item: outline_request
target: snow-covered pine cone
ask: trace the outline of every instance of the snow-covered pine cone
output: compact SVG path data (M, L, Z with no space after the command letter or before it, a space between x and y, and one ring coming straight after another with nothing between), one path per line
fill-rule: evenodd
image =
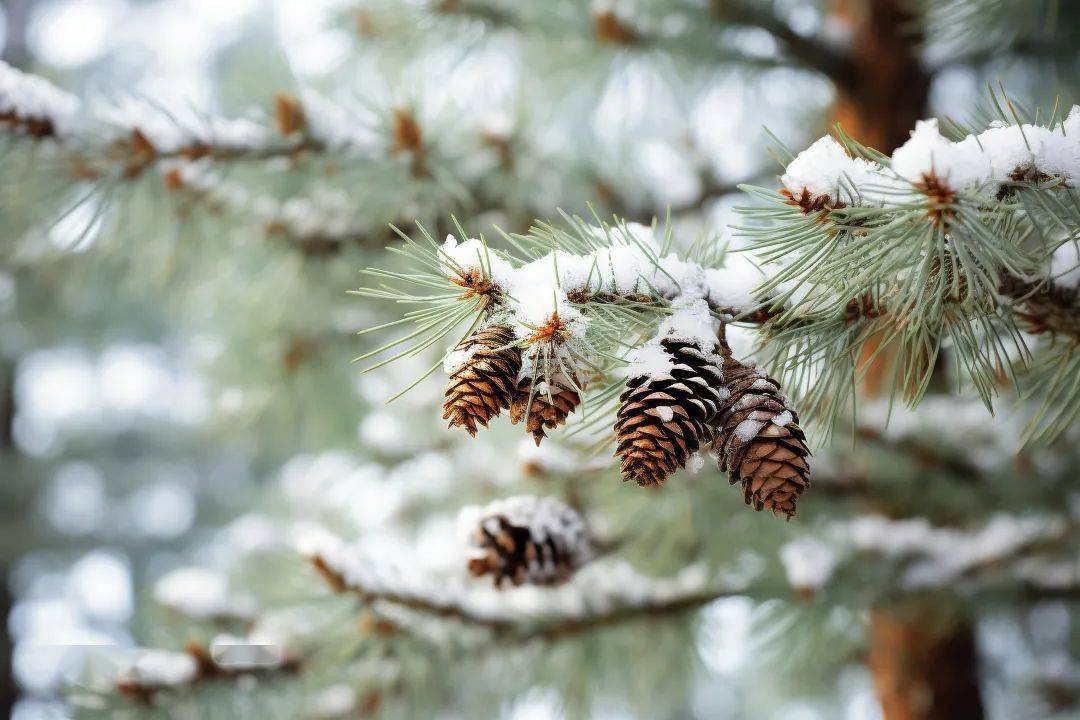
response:
M578 512L553 497L518 496L494 502L482 508L467 508L461 515L462 528L466 534L469 555L467 567L473 576L491 575L495 586L500 588L506 580L513 584L553 585L567 580L575 570L589 559L591 551L585 524Z
M525 377L521 379L510 403L510 420L514 424L524 420L527 432L531 433L537 446L546 435L545 431L560 427L581 402L581 395L573 386L584 389L584 384L580 382L572 383L560 375L552 378L551 383L534 382L533 378Z
M475 436L478 425L486 427L489 420L510 406L521 365L521 350L511 344L515 337L512 329L504 325L491 325L476 330L461 342L447 358L446 366L450 377L446 388L443 419L449 420L449 427L461 426L471 435Z
M618 445L616 453L620 458L624 481L632 480L643 486L662 485L671 474L685 465L689 456L714 438L713 425L725 394L719 356L703 351L697 344L671 338L660 340L660 347L670 356L672 367L662 374L639 375L628 379L626 388L620 396L620 404L614 428Z
M742 483L745 503L757 510L767 509L790 519L796 513L796 501L809 483L808 449L796 414L780 391L779 384L756 368L745 365L727 356L724 365L724 385L730 394L724 401L717 422L717 434L714 444L718 457L720 470L728 472L730 484Z

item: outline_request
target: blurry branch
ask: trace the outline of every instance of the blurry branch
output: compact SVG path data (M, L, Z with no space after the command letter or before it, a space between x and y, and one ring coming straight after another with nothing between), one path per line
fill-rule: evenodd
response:
M804 65L821 73L839 85L847 85L855 75L853 63L848 56L816 39L796 33L791 26L765 7L763 3L756 3L749 0L711 0L712 13L719 21L762 29L774 37L787 55Z
M976 466L963 458L948 454L940 448L924 442L918 438L910 436L895 438L888 436L879 429L860 424L855 430L855 436L857 440L868 442L901 454L912 459L923 469L941 469L957 480L965 482L977 482L982 480L982 474Z
M498 632L503 632L512 627L510 622L499 617L482 615L452 600L426 596L392 589L369 589L358 584L348 582L341 572L335 569L320 555L315 555L310 560L312 565L335 593L349 592L357 596L365 603L384 601L440 618L456 620L465 624L481 627Z
M766 31L776 39L786 56L843 84L851 74L851 63L846 56L816 39L799 35L785 22L770 11L757 4L743 0L712 0L712 17L723 23L756 28ZM662 50L674 54L680 53L680 38L648 33L632 24L610 8L594 7L591 13L593 39L600 44ZM474 0L445 0L435 6L442 13L474 18L493 28L510 28L525 33L530 29L522 19L488 2L478 2ZM771 62L765 58L745 54L727 47L718 49L723 51L713 58L724 62L743 63L751 65L791 65L787 62ZM701 30L695 24L692 30Z
M1019 562L1048 553L1059 553L1068 551L1071 544L1080 538L1080 523L1069 518L1056 531L1034 537L1027 541L1019 544L1009 552L969 567L959 574L959 578L964 579L977 578L1001 570L1013 569ZM1073 592L1080 592L1080 587L1073 589ZM1031 583L1032 587L1045 587Z
M1010 56L1028 59L1049 60L1056 58L1060 49L1048 42L1034 38L1027 38L1016 42L1003 49L997 45L978 48L965 53L950 56L929 64L928 73L933 75L953 68L976 67Z
M474 0L443 0L435 4L435 9L439 12L446 14L455 14L476 19L496 28L521 28L518 20L513 14L489 2L478 2Z
M193 641L186 645L183 652L193 663L193 672L183 678L161 677L143 677L136 673L123 674L116 680L115 689L121 695L143 705L152 705L159 692L187 690L201 683L217 680L230 680L242 677L265 677L284 673L293 674L300 671L300 660L293 656L285 656L275 663L263 665L237 664L224 665L216 661L208 649L201 643ZM179 655L165 651L151 651L168 656ZM169 657L174 662L180 658Z
M746 589L714 588L674 591L663 597L649 597L617 605L605 610L588 609L582 613L515 618L507 614L480 612L457 599L427 593L386 588L369 588L346 578L320 555L314 555L309 561L335 593L352 593L366 604L383 601L434 617L453 620L490 631L497 637L517 641L540 639L553 641L602 628L642 619L654 619L675 616L700 607L720 598L753 594Z

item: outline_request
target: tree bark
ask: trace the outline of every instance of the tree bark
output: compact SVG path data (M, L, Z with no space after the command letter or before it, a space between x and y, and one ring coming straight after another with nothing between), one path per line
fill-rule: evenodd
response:
M894 608L877 607L871 611L868 664L886 720L982 720L984 713L979 691L976 647L971 625L921 602ZM851 33L851 76L838 81L831 116L855 141L889 154L906 141L916 121L925 115L931 78L919 60L920 37L915 31L910 6L905 0L833 0L833 16L845 24ZM887 351L870 360L878 346L873 340L864 346L861 362L871 361L859 390L865 396L879 396L888 389L894 358Z
M833 17L848 28L851 39L851 61L850 76L836 81L836 97L831 110L831 120L857 141L885 153L890 153L906 141L917 120L921 119L926 109L930 78L919 60L919 48L922 38L915 30L914 17L906 0L833 0ZM879 396L890 382L892 365L890 353L882 353L867 367L862 383L863 392ZM875 355L881 339L872 337L864 346L860 366Z
M834 16L849 29L851 40L851 76L837 83L837 96L832 109L832 117L853 139L888 154L907 140L916 120L921 118L926 108L930 79L919 60L919 48L922 38L915 30L914 18L907 0L833 0Z
M944 614L923 603L895 608L873 608L870 617L870 645L868 661L877 694L886 720L982 720L984 713L978 686L977 653L972 628L966 621Z

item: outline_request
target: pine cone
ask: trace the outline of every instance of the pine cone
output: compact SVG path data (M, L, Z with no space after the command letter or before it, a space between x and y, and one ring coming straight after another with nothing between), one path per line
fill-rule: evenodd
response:
M714 435L713 424L721 406L721 388L723 379L718 356L703 352L696 344L668 338L661 341L660 346L671 356L672 368L663 376L641 375L628 379L626 388L620 396L620 406L614 428L618 445L616 453L621 459L623 480L633 480L642 486L662 485L672 473L685 466L688 457L704 443L710 442Z
M502 325L493 325L476 330L455 348L454 353L462 353L462 359L450 372L450 378L446 388L443 419L450 421L449 426L462 426L470 435L475 436L478 424L485 427L490 419L509 406L521 366L521 353L519 348L509 345L514 339L513 329Z
M747 366L727 356L724 366L725 388L730 392L719 415L714 448L718 454L720 471L728 471L730 484L742 483L745 502L756 510L769 509L790 519L796 513L796 500L809 484L808 448L796 414L781 393L779 384L756 368Z
M462 516L472 554L468 561L468 571L475 576L492 575L495 586L500 588L507 579L514 585L528 584L549 585L565 581L591 554L584 522L577 512L557 499L522 496L495 502L482 509L468 509Z
M554 429L564 424L569 416L581 402L580 394L569 380L558 377L552 378L550 385L550 393L530 377L521 378L510 404L510 420L514 425L524 419L527 432L531 433L537 446L546 435L545 429ZM577 387L584 389L584 383L577 382Z

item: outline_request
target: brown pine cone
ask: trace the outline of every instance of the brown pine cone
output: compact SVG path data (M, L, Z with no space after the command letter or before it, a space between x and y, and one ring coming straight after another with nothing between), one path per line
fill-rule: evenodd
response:
M797 416L781 393L779 384L759 370L740 363L727 355L724 366L725 388L731 393L724 401L717 423L717 434L714 444L718 457L720 470L728 472L730 484L742 483L745 502L756 510L768 509L789 519L796 514L796 500L809 484L808 448Z
M462 519L465 523L471 553L467 565L469 572L476 577L491 575L497 588L507 581L515 585L527 584L546 585L558 584L568 579L579 566L588 560L591 550L584 522L577 512L557 499L550 497L520 496L494 502L484 508L467 510Z
M641 375L628 379L626 388L620 396L620 404L614 428L624 481L633 480L642 486L661 486L671 474L685 465L689 456L698 450L701 444L710 442L714 435L713 424L721 406L721 390L723 378L717 355L703 352L697 344L669 338L661 341L661 346L671 357L672 367L664 376Z
M577 384L578 388L585 389L582 382L572 383L565 378L553 377L550 384L550 393L538 386L540 382L525 376L519 383L510 404L510 420L514 425L524 419L527 432L531 433L537 446L546 435L545 429L550 430L559 427L565 423L569 414L573 412L581 402L580 394L572 385Z
M462 341L453 353L461 353L461 360L450 372L450 378L446 388L443 419L449 420L449 427L462 426L470 435L475 436L478 424L485 427L490 419L509 407L521 367L521 352L518 347L509 345L514 339L513 329L502 325L492 325L477 330Z

